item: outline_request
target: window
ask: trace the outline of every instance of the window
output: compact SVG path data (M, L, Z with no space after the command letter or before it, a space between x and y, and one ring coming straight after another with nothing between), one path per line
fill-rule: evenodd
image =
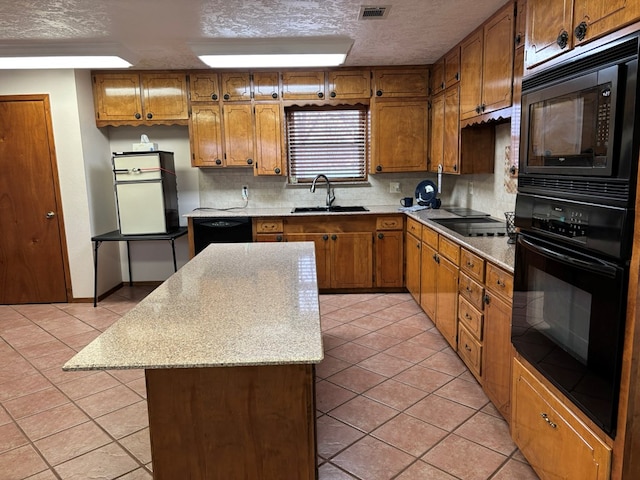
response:
M286 117L288 148L288 161L289 183L310 183L317 174L324 174L333 182L361 182L367 180L368 137L369 133L368 110L366 106L351 107L346 108L330 107L304 108L289 108L286 112Z

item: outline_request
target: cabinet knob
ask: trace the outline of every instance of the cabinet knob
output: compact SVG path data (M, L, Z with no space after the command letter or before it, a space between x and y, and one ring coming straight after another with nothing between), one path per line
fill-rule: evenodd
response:
M140 113L135 113L134 116L136 119L140 119L142 117Z
M478 115L479 114L481 110L480 111L480 107L479 105L475 107L475 111Z
M276 241L279 242L281 242L283 240L283 236L281 235L277 235L276 237Z
M221 165L222 163L223 162L219 159L216 159L215 161L216 165Z
M249 163L249 165L253 164L253 160L250 158L249 157L246 161L248 165Z
M443 82L441 82L440 87L441 90L444 90L445 86L445 83Z
M457 172L458 168L457 164L456 164L452 166L454 167L453 168L454 172Z
M215 101L218 100L218 95L214 93L214 94L211 95L211 99Z
M376 171L379 172L381 172L383 169L381 165L377 165L376 167Z
M151 119L153 118L153 114L151 113L147 113L146 117L147 119Z
M228 100L230 99L230 95L227 93L225 94L224 94L223 98L224 100Z
M557 38L556 42L561 49L567 48L566 47L568 43L569 37L569 36L567 31L562 31L558 37Z
M486 104L482 104L481 107L480 106L482 112L484 112L486 109Z
M323 98L324 96L323 92L318 92L317 94L318 98Z
M330 94L331 98L335 98L337 95L335 91L332 91Z
M516 46L519 46L522 40L521 34L517 34L515 38L515 42Z
M576 38L580 41L584 40L586 36L587 31L588 27L587 23L583 21L575 28L574 33Z
M487 295L485 294L483 298L484 303L487 305L490 303L490 299L489 295Z
M279 175L281 173L281 169L277 167L274 169L274 173Z
M277 92L273 92L271 96L272 96L273 99L277 99L278 98L278 94Z
M376 92L376 96L381 96L383 95L383 91L381 90L377 90Z
M456 81L459 81L460 80L460 76L459 72L456 72L455 77Z
M325 241L327 241L329 237L328 238L328 234L327 236L326 234L322 236L322 239Z
M336 239L337 241L337 236L338 235L335 234L331 235L331 239L335 241Z
M384 238L384 234L382 233L378 233L377 237L379 238L377 239L382 239Z

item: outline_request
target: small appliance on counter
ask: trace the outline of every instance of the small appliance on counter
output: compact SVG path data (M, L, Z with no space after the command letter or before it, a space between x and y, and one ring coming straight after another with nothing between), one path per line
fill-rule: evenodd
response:
M168 233L179 227L179 220L177 194L177 185L174 165L173 152L154 151L152 152L133 152L113 153L112 160L119 227L121 235L157 234Z
M435 183L430 180L423 180L417 185L415 193L415 197L418 205L425 206L429 208L438 209L441 205L441 201L437 197L438 190Z

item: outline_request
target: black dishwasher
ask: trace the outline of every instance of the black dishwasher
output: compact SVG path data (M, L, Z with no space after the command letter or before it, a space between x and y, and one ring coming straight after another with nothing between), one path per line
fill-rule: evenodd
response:
M198 218L193 218L193 233L195 254L199 253L211 243L243 243L252 241L252 226L251 217L202 217Z

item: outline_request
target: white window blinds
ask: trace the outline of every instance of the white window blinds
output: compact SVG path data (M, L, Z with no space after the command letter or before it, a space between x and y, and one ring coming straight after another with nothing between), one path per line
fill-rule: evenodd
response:
M293 108L287 109L286 117L288 146L289 183L310 183L317 174L324 174L333 182L341 182L365 181L367 177L367 150L369 130L368 113L367 106L343 108Z

